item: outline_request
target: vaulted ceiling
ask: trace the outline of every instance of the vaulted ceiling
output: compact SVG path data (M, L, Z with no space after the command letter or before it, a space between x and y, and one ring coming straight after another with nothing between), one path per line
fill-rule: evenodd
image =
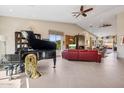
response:
M102 36L111 35L115 34L116 30L116 15L119 13L124 12L124 6L118 5L84 5L84 9L90 8L92 7L93 9L94 10L87 13L88 16L86 17L80 16L77 18L76 19L73 15L72 17L72 12L81 10L80 9L80 5L0 5L0 16L8 16L17 17L26 18L35 19L51 21L60 22L71 23L76 24L90 32L98 36ZM112 24L112 26L103 28L104 27L99 27L104 24Z

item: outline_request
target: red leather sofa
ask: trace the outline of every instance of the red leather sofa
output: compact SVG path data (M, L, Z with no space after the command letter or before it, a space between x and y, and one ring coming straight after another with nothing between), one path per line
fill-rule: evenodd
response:
M99 54L97 50L84 50L74 49L70 49L68 50L64 50L62 53L62 58L64 58L70 60L79 60L88 61L99 62L100 64L101 60L101 54Z

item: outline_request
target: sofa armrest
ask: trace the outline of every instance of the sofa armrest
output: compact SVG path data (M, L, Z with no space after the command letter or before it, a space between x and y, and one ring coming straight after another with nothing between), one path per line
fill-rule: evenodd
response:
M62 58L68 59L68 50L64 50L62 53Z

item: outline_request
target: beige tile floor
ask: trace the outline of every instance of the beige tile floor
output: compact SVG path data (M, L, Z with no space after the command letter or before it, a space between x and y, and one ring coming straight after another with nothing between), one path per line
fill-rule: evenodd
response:
M122 59L117 59L116 57L116 53L111 53L111 52L105 55L109 56L102 59L102 62L100 63L93 62L75 61L70 61L63 59L60 57L57 58L57 62L56 69L54 69L52 68L53 64L53 62L51 59L47 60L41 60L39 63L38 67L39 71L43 73L44 75L37 79L29 79L28 82L30 88L105 88L124 87L124 60ZM27 80L24 80L22 87L26 87L26 83L24 83Z

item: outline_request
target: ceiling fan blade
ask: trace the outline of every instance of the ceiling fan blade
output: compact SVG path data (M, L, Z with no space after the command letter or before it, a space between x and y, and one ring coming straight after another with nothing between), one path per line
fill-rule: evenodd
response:
M80 14L80 13L75 17L77 18Z
M93 8L89 8L89 9L82 11L84 12L88 12L92 10L93 10Z
M72 12L72 14L78 13L80 12Z
M76 17L78 15L76 14L71 15Z
M72 13L73 16L76 16L80 14L79 12L75 13Z
M81 14L85 17L88 16L84 13Z
M81 6L80 9L80 11L83 11L83 6Z

